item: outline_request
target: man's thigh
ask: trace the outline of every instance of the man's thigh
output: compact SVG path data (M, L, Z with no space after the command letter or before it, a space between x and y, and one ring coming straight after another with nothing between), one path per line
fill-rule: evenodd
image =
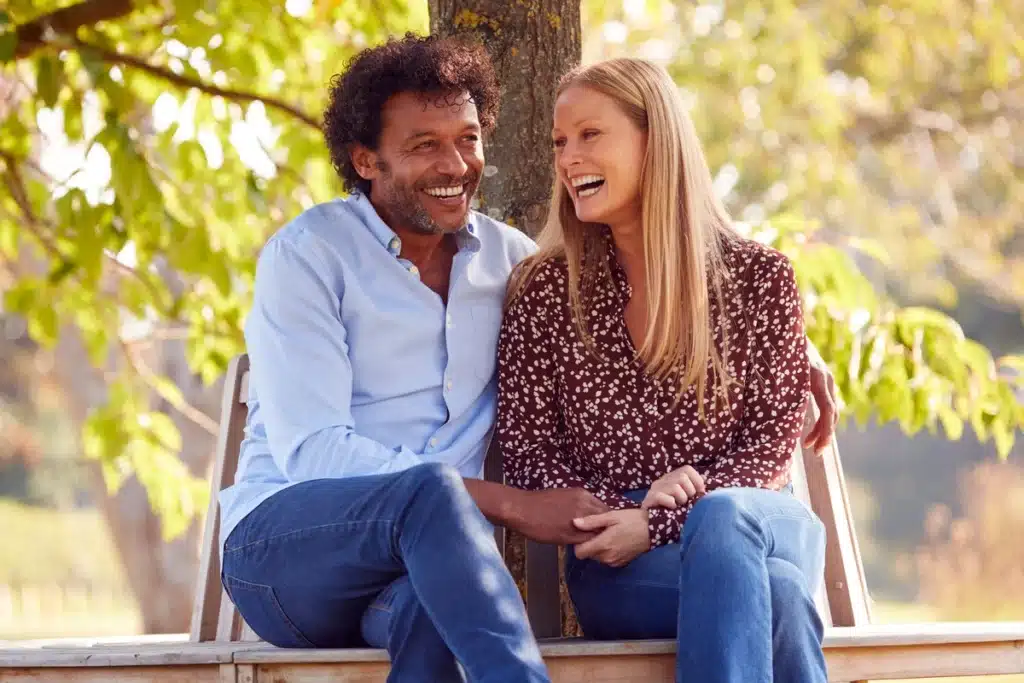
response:
M273 644L286 647L340 647L360 645L359 622L367 607L386 586L405 574L396 546L397 526L409 498L405 493L416 472L410 472L345 479L322 479L297 484L274 495L244 518L225 543L223 579L226 589L244 617L256 633Z

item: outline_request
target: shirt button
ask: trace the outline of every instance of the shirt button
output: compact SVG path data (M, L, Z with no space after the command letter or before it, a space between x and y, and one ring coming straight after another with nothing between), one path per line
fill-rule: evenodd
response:
M448 380L446 384L446 389L449 391L451 391L453 384L451 380Z
M436 448L438 442L436 438L431 438L429 441L429 446L432 448Z
M446 317L446 327L451 328L453 323L452 322L452 318L451 314L447 314Z
M419 277L419 270L415 265L411 265L409 268L409 272L415 276Z
M389 248L393 250L400 250L401 242L398 237L395 237L390 240L389 244Z

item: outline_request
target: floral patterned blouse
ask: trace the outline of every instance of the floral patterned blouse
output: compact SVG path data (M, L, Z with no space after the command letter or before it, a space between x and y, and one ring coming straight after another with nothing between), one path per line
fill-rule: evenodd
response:
M802 430L809 385L809 366L800 297L791 264L785 256L763 244L736 237L725 244L725 262L731 276L723 288L725 311L731 321L728 370L734 382L728 392L729 402L715 401L710 371L704 399L704 420L699 418L695 387L690 387L675 406L670 384L656 382L642 367L625 324L624 309L632 293L609 238L609 273L597 286L587 308L592 339L600 359L588 352L576 331L569 307L567 267L563 259L545 262L504 315L499 342L499 392L496 434L502 452L505 476L510 485L526 489L584 487L614 509L639 507L621 494L646 487L670 471L688 464L705 477L707 492L724 487L781 488L789 482L791 458ZM678 541L683 523L699 496L676 510L659 507L648 511L651 547ZM722 312L712 299L710 310L720 352L722 340Z

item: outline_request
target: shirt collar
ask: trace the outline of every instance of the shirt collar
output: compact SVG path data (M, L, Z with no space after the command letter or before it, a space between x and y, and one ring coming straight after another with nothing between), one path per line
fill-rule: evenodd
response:
M382 246L390 252L393 256L397 257L401 250L401 239L381 218L367 196L361 192L354 192L352 205L370 231ZM476 223L478 218L476 212L470 211L466 225L455 233L456 243L459 250L467 250L473 253L479 251L481 244L479 236L479 229Z

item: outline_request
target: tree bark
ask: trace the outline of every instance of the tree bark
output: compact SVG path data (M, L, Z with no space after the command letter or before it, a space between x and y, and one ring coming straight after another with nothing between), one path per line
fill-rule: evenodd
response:
M481 187L479 210L535 236L546 219L552 184L552 149L550 134L555 91L559 78L581 60L581 33L580 0L429 0L431 32L439 35L470 34L482 41L493 60L502 89L501 111L496 129L484 147L488 172ZM506 562L525 596L525 541L519 534L509 532L506 545ZM561 585L563 635L576 635L580 632L562 577Z
M580 0L429 0L431 31L440 35L469 33L482 41L494 61L502 89L501 111L496 129L485 146L489 176L484 179L479 196L481 212L518 227L534 237L546 218L552 180L550 131L555 88L561 75L581 59Z

